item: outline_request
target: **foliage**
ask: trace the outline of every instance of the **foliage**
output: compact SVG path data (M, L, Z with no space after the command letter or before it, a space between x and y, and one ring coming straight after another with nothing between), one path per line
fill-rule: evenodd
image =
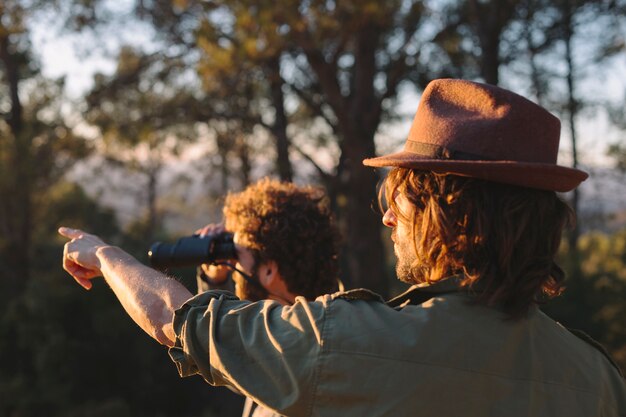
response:
M218 393L209 391L202 379L180 380L164 349L138 330L119 306L115 298L102 282L97 282L90 294L80 291L59 265L63 240L55 232L59 224L69 224L98 233L108 241L146 252L144 248L122 235L116 227L113 212L101 209L76 186L68 183L60 183L50 191L44 207L49 214L38 223L37 236L32 265L32 279L27 283L24 294L9 301L3 309L0 318L0 385L0 414L28 416L55 415L72 416L95 415L108 416L201 415L215 409L208 400Z
M160 225L160 218L157 207L160 174L167 159L172 159L179 155L181 149L195 135L194 124L188 122L187 113L197 105L191 88L175 84L185 69L184 63L180 58L164 59L162 55L145 53L125 45L118 54L116 72L110 76L95 74L95 84L86 97L85 121L98 128L101 140L100 152L105 156L105 164L111 168L120 167L140 174L146 178L145 197L140 203L145 209L147 222L143 239L152 240Z
M77 186L64 181L65 172L78 160L84 159L92 148L91 143L80 136L67 110L70 102L64 95L64 81L43 78L32 54L28 24L44 6L57 7L57 2L22 1L12 0L0 4L0 306L0 415L15 416L147 415L202 415L212 411L204 400L205 384L198 380L180 381L164 350L139 332L125 316L110 293L99 284L91 296L79 291L60 266L62 242L55 229L61 224L83 227L124 246L126 241L117 228L115 217L111 211L102 209ZM122 344L125 355L119 356Z
M287 146L314 165L328 191L343 225L350 250L346 251L347 265L344 276L351 286L366 286L386 293L385 281L375 277L384 276L381 242L378 237L379 219L369 210L378 177L371 170L361 165L361 160L375 153L374 136L381 122L393 116L391 103L395 98L400 84L406 81L419 82L426 67L419 66L417 61L428 58L420 55L420 47L429 37L422 33L422 24L426 15L425 4L420 1L363 2L285 1L278 8L274 3L243 1L214 1L210 2L186 2L186 11L193 10L196 21L197 42L201 55L198 71L208 91L218 90L223 94L258 103L262 113L253 121L265 127L276 137L277 155L285 157ZM319 156L306 153L304 146L295 146L291 132L315 125L327 125L333 147L340 152L334 156L336 163L332 170L323 169L315 162ZM308 143L322 144L326 140L313 129L303 135ZM250 119L250 113L233 112L230 106L231 117Z
M203 107L207 120L233 123L244 131L260 125L274 137L277 170L282 178L292 178L289 158L304 160L312 165L329 193L346 236L346 278L350 286L366 286L384 293L386 288L377 277L383 274L377 219L370 210L377 177L361 165L361 160L376 153L374 138L381 124L393 119L396 99L400 86L422 88L429 79L448 76L476 78L497 84L504 69L519 74L535 93L539 101L552 97L551 107L570 116L574 143L573 121L582 101L574 95L574 70L555 72L555 61L563 62L562 45L571 41L571 29L579 29L583 23L612 14L610 6L596 1L535 0L526 2L469 0L454 2L398 1L313 1L285 0L278 3L243 0L184 1L154 0L138 3L138 16L157 28L167 50L187 50L186 57L191 57L204 94ZM330 170L318 163L323 152L334 160ZM565 87L559 78L571 80ZM220 149L229 142L221 140ZM576 148L572 146L575 164Z
M582 330L603 344L620 365L622 369L626 369L626 323L623 319L626 315L626 255L626 229L612 234L589 233L582 236L579 241L579 265L573 265L567 261L567 250L562 253L568 273L567 287L563 296L545 306L544 311L568 327Z
M0 285L3 293L1 297L10 297L20 293L30 273L29 265L32 252L33 228L37 217L41 215L39 202L45 195L45 191L57 181L67 168L78 158L84 158L90 147L73 129L63 112L65 101L63 93L63 80L50 80L40 76L37 62L32 58L26 23L29 16L35 12L38 2L11 1L0 5L0 91L7 93L0 95L0 214L0 249L3 255L0 261L0 270L5 278Z

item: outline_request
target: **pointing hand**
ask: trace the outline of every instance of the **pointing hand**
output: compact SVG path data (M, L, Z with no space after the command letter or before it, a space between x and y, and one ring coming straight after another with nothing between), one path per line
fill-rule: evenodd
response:
M100 261L96 253L100 248L108 246L100 238L77 229L73 229L61 226L58 230L59 234L72 240L65 244L63 256L63 267L80 285L89 290L92 286L91 279L102 276Z

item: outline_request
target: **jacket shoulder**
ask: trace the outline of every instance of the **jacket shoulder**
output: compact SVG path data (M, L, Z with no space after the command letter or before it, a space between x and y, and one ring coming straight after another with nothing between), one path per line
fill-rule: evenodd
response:
M350 290L337 292L331 295L331 300L342 299L342 300L353 301L361 300L366 301L374 301L384 303L385 301L383 297L377 293L368 289L362 288L359 288Z
M611 356L604 346L586 333L580 330L571 328L566 328L568 331L578 338L594 348L602 354L608 361L617 371L623 379L624 375L621 369L616 362Z

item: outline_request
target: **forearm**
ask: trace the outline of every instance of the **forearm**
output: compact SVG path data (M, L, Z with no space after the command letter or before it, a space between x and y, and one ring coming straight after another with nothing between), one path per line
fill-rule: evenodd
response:
M142 264L130 255L119 248L111 246L105 246L97 250L97 256L101 264L101 271L105 279L130 317L148 334L162 344L173 347L175 337L172 326L173 313L192 295L183 285L161 273Z

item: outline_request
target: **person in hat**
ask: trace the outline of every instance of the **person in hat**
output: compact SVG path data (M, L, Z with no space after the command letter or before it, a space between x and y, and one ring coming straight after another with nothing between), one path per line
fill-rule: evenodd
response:
M573 189L588 176L585 172L556 165L560 122L547 111L520 96L498 87L461 80L435 80L426 87L403 152L366 160L364 164L376 167L394 167L387 177L380 200L387 206L382 222L391 228L399 278L414 285L408 291L386 303L375 293L362 289L322 296L311 302L299 297L291 307L267 300L251 303L211 291L192 298L178 283L142 266L123 252L82 231L63 229L59 232L72 239L65 247L64 268L85 287L94 276L103 275L132 318L149 334L166 345L182 376L201 374L208 383L233 385L265 406L288 416L626 416L626 386L619 370L605 353L589 340L579 338L538 310L538 303L561 292L564 274L554 261L562 232L574 215L555 193Z

